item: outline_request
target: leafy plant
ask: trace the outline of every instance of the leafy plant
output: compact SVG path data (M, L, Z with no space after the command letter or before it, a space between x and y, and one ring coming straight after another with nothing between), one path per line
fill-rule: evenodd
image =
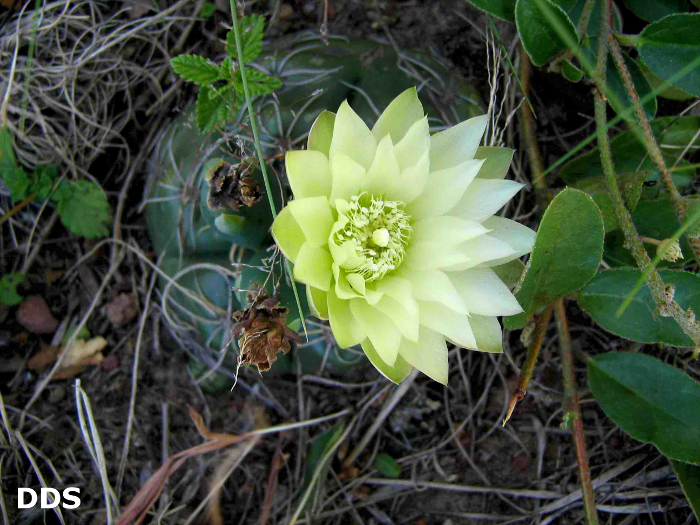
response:
M10 197L18 204L2 219L4 220L32 201L49 199L57 206L58 214L64 226L73 233L88 238L98 238L107 236L112 215L106 195L100 187L91 181L81 180L73 182L59 178L58 169L54 166L37 166L31 174L26 172L22 167L17 165L12 149L12 137L7 129L3 127L0 131L0 177L10 191Z
M23 280L25 276L21 273L4 274L0 280L0 303L6 305L11 306L19 304L23 299L23 297L17 293L17 287Z
M171 60L172 69L183 78L200 86L197 101L197 124L201 134L209 133L219 123L233 116L242 108L245 97L240 68L237 64L238 58L234 30L227 32L226 49L230 55L219 65L199 55L179 55ZM264 19L261 15L244 16L240 22L243 63L249 63L255 60L261 52L264 33ZM273 93L281 88L282 83L279 79L249 68L247 71L249 88L253 97Z

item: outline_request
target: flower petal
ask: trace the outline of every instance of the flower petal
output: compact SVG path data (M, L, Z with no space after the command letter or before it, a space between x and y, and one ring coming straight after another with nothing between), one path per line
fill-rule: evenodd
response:
M416 199L406 206L406 211L415 220L428 217L445 215L456 206L465 195L471 193L471 186L484 161L480 160L467 160L460 164L440 171L431 171L429 178L430 182Z
M462 122L457 125L431 136L430 153L430 163L433 171L447 169L468 160L473 159L475 153L484 133L488 119L488 115L482 115Z
M307 302L313 315L322 320L327 320L328 316L327 293L317 288L307 285L306 287Z
M387 134L391 137L392 143L396 144L404 137L412 125L424 116L423 107L417 95L417 91L415 87L411 87L399 95L391 102L380 116L371 131L379 143Z
M517 253L510 245L505 242L493 237L489 233L464 242L457 248L461 253L467 257L467 262L444 268L444 271L452 272L465 270L479 266L492 266L489 261L499 261L510 257L515 258L514 254Z
M424 218L412 224L413 229L412 238L412 242L434 242L446 245L456 245L489 232L487 228L475 221L471 221L448 215Z
M335 291L332 287L328 292L328 312L330 325L335 339L339 347L346 348L359 344L367 338L366 334L362 329L350 310L349 301L340 299L335 295Z
M294 264L293 275L296 280L327 292L330 288L333 277L332 268L332 258L329 252L319 247L313 246L311 243L307 242L302 245Z
M509 148L480 146L478 147L474 156L475 159L487 159L479 172L476 178L485 179L490 179L501 180L505 178L511 163L515 150Z
M332 186L331 195L329 199L331 205L336 206L336 199L342 199L349 202L350 197L359 193L361 185L366 173L365 168L343 153L337 153L331 160Z
M301 247L307 241L302 230L292 214L291 209L286 205L276 217L271 228L271 232L274 240L279 247L285 257L294 263Z
M364 277L357 273L346 273L347 280L355 291L366 299L367 303L371 305L375 305L380 300L384 293L379 292L372 288L366 286L366 282Z
M329 157L330 148L333 135L335 118L335 113L324 110L316 119L310 130L308 138L307 149L317 151Z
M524 185L515 181L505 180L475 179L457 205L455 209L455 214L465 219L473 220L478 222L482 222L487 218L494 214L514 196Z
M503 353L502 342L502 330L497 318L491 316L471 315L469 318L470 326L475 337L476 341L476 350L484 352L495 353Z
M523 311L513 294L490 268L473 268L466 271L450 273L449 277L470 313L489 316L504 316L517 314Z
M405 307L398 301L390 296L384 295L375 306L378 310L387 315L394 323L404 337L414 342L418 342L419 328L419 319L417 314L410 314Z
M389 135L386 135L379 143L373 162L361 184L361 190L366 191L372 195L377 196L382 196L388 188L398 184L400 173L399 164L394 154L394 148Z
M372 133L362 119L352 109L346 100L341 105L335 118L332 141L329 152L329 157L332 161L337 154L343 153L362 166L367 170L372 164L377 146L377 141Z
M408 280L391 276L386 276L375 283L376 290L396 300L407 312L410 316L414 317L418 315L418 305L412 294L412 288L411 284Z
M412 270L433 270L463 264L470 259L454 246L446 245L435 242L414 242L408 247L403 265Z
M365 339L362 343L362 348L365 354L370 361L384 377L397 384L404 380L413 369L413 367L399 355L398 356L393 366L390 366L383 361L369 339Z
M430 141L429 124L426 116L414 123L403 138L399 142L395 142L394 151L402 171L417 164L425 153L429 150L431 142Z
M321 152L310 150L297 150L287 152L285 158L286 172L293 192L296 199L301 199L320 196L329 197L331 192L332 177L329 162L326 156Z
M440 270L420 271L409 270L402 266L396 271L395 276L410 282L412 286L412 294L415 299L426 301L434 301L439 302L461 314L468 314L469 312L464 301L448 276Z
M318 247L326 245L334 223L332 211L327 198L323 196L292 200L287 205L299 226L303 232L306 239L311 245Z
M437 302L433 302L419 301L420 320L420 324L429 328L443 335L449 340L455 344L464 348L475 349L477 344L469 323L470 318L465 315L460 314L449 308Z
M404 338L399 349L399 354L410 364L428 376L446 386L448 379L448 352L444 337L425 326L421 326L420 330L418 343L412 342Z
M483 226L490 229L488 236L499 240L506 243L513 249L513 253L507 256L491 259L480 264L479 267L491 267L500 265L531 252L533 247L536 234L533 230L515 221L497 216L493 216L482 222Z
M392 367L395 363L402 337L401 333L393 322L389 317L370 305L363 299L350 299L350 309L354 317L358 322L362 329L367 335L379 355L384 362Z
M340 299L347 300L354 298L361 297L353 288L348 281L345 272L341 270L339 266L333 262L332 269L335 281L335 292Z
M388 189L385 194L386 199L409 203L414 200L423 192L427 182L430 168L429 151L426 150L421 158L415 165L403 170L399 177L398 183Z

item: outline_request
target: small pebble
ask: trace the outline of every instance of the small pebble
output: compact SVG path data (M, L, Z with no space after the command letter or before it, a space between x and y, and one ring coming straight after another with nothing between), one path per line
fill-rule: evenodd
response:
M26 297L17 310L16 317L17 322L31 332L38 334L50 334L55 332L58 326L58 322L51 312L44 298L40 296L33 295Z

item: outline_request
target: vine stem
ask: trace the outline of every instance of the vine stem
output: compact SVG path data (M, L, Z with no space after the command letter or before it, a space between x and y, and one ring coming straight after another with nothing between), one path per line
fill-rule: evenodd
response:
M545 202L548 189L546 181L543 175L543 166L540 152L537 141L533 110L529 104L522 104L520 109L523 138L530 166L532 183L535 188L537 201L541 206ZM524 97L528 99L530 84L532 65L529 56L521 44L520 82Z
M554 310L557 323L564 380L565 398L565 409L568 414L573 414L572 423L572 433L584 503L587 525L598 525L598 519L595 504L595 497L592 483L583 427L582 418L576 386L576 381L573 363L573 356L571 340L563 298L554 303Z
M243 86L250 119L250 125L254 140L255 147L264 181L272 216L275 220L277 214L272 197L272 193L266 169L266 164L259 138L259 134L246 75L246 69L244 63L243 50L238 22L238 17L235 0L230 0L232 22L238 58L238 66L241 72L241 79ZM299 311L301 323L308 342L308 333L302 310L298 292L290 265L288 260L284 257L285 268L289 277L291 285Z
M605 84L605 71L608 49L607 36L611 26L608 22L601 25L605 34L599 39L594 78L597 88L595 92L595 113L596 129L602 166L610 196L626 243L640 270L644 272L650 268L651 261L643 245L618 187L607 128L606 101L603 91ZM692 311L684 311L673 299L674 289L665 285L655 268L649 274L646 282L656 303L658 315L672 317L693 341L696 347L700 345L700 328ZM610 21L611 0L604 0L604 20Z
M25 207L35 199L36 194L32 193L23 200L15 205L5 214L0 218L0 224L4 223L5 221L9 219L18 212Z

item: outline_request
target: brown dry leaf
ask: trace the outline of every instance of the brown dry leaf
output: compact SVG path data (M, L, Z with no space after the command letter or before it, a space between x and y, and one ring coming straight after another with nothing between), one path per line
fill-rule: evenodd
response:
M91 339L87 341L83 339L77 339L71 347L66 350L66 347L44 346L41 351L30 359L28 363L29 368L38 370L56 361L62 353L66 353L62 361L59 369L52 378L53 380L69 378L74 376L81 372L89 365L99 365L105 359L101 351L106 347L107 343L106 339L100 336Z

